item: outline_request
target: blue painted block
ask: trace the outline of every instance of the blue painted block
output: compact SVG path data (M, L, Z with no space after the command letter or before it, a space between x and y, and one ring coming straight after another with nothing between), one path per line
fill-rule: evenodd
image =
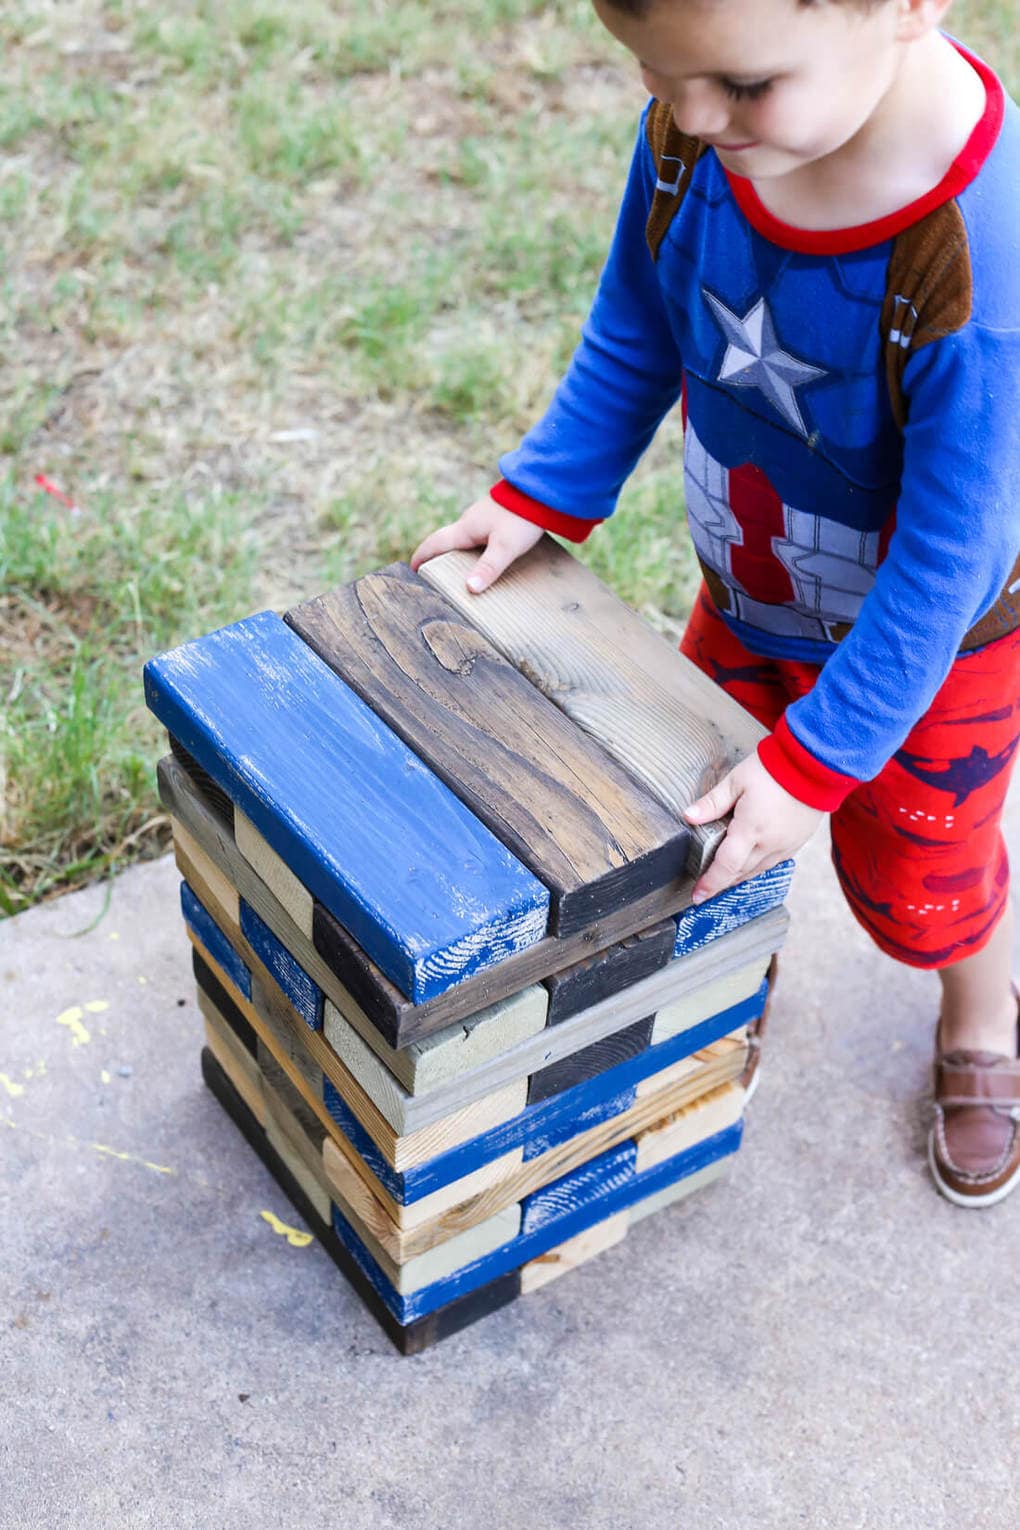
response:
M524 1162L539 1157L553 1148L631 1108L637 1100L636 1086L631 1086L606 1098L596 1100L585 1106L580 1106L568 1117L558 1116L544 1124L540 1119L533 1119L533 1130L524 1143Z
M600 1154L557 1180L535 1191L522 1202L521 1234L528 1235L561 1220L599 1195L608 1194L631 1180L635 1173L637 1146L635 1140L628 1140Z
M240 899L240 926L242 934L270 972L278 986L311 1029L320 1030L323 1023L324 996L322 991L274 934L251 906Z
M549 1208L550 1214L506 1244L437 1282L404 1296L397 1292L352 1228L334 1206L333 1223L335 1232L393 1315L401 1324L409 1323L494 1280L657 1191L737 1151L743 1133L740 1121L658 1166L636 1175L616 1149L601 1157L605 1160L601 1176L594 1172L587 1186L574 1197L566 1196L557 1212Z
M763 983L755 995L597 1076L531 1106L514 1117L420 1165L401 1171L395 1170L331 1084L324 1078L322 1098L331 1116L387 1192L400 1204L411 1204L533 1139L549 1138L551 1146L569 1139L593 1124L586 1113L615 1100L625 1101L636 1084L758 1017L767 997L767 983ZM608 1110L596 1119L606 1119L617 1111Z
M794 861L787 860L764 872L719 894L700 905L693 905L677 916L677 932L673 958L691 953L717 938L782 904L789 890L794 869Z
M186 881L182 881L180 891L182 911L186 922L217 964L246 998L251 999L251 976L250 971L225 935Z
M417 1004L543 938L548 920L549 894L544 887L281 619L268 610L159 656L144 666L146 697L150 708L259 829L264 838L404 994Z

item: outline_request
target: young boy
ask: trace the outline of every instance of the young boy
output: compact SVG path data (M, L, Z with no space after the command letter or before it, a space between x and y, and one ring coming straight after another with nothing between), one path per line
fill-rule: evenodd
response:
M928 1156L938 1188L961 1206L991 1205L1020 1183L1020 1067L1007 860L998 822L1020 733L1020 116L992 72L936 29L950 0L593 0L601 21L636 57L649 93L612 248L579 348L545 416L502 464L493 493L421 543L411 565L458 546L485 548L468 584L480 592L547 530L579 541L613 511L618 491L668 409L683 400L687 515L705 580L681 648L774 732L687 813L693 823L733 815L715 859L694 890L698 901L795 853L831 812L834 866L851 909L879 946L898 960L939 971L943 995L936 1044L936 1109Z

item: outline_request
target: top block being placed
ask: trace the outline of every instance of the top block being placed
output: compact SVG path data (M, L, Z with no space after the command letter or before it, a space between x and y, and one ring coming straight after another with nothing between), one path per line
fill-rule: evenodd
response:
M146 698L151 710L233 800L307 888L343 924L393 983L417 1005L543 938L548 920L549 892L305 643L272 612L263 612L156 657L144 667Z

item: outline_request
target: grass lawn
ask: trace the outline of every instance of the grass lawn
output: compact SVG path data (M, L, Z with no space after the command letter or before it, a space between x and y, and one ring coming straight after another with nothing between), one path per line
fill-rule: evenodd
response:
M0 914L167 848L169 828L154 796L154 765L165 742L141 700L140 665L149 654L265 606L282 606L408 553L420 535L489 486L497 458L536 417L571 351L607 244L642 95L633 67L594 20L587 0L412 0L170 0L5 0L0 64L0 766ZM696 583L678 504L678 426L669 421L627 490L624 511L581 553L620 593L668 632L679 628ZM1014 92L1020 75L1012 3L976 0L953 11L954 29L998 67Z

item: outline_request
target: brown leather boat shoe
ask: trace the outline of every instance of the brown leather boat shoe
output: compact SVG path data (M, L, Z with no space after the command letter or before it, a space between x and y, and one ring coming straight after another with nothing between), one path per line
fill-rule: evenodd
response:
M1020 1058L982 1051L960 1050L935 1053L935 1118L929 1138L929 1165L938 1190L954 1204L965 1207L986 1207L1001 1201L1020 1184Z

